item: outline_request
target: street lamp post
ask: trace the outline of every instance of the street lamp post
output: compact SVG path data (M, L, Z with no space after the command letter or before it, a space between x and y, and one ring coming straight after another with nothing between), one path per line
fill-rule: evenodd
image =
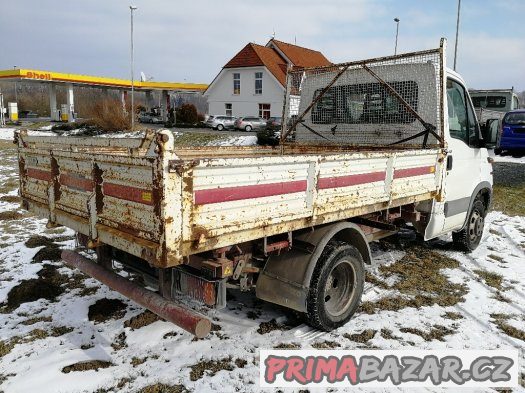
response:
M397 55L398 37L399 29L399 25L400 19L396 17L394 20L396 23L396 32L395 47L395 51L394 55Z
M19 103L18 102L18 96L17 89L17 85L16 78L14 83L15 97L15 102ZM17 66L15 66L17 65L13 66L13 69L17 70Z
M454 68L453 66L454 71L456 70L457 58L458 39L459 35L460 16L461 0L458 0L457 16L456 33L455 45L454 58Z
M131 23L131 52L130 56L131 80L131 108L130 112L131 116L131 130L134 131L134 46L133 23L133 12L138 9L136 6L130 5Z

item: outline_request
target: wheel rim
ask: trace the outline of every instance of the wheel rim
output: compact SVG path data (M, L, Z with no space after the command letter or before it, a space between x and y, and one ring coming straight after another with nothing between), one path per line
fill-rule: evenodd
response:
M469 238L471 241L475 241L482 236L484 224L484 219L483 217L478 210L474 210L470 218L469 225Z
M325 284L324 293L324 299L325 309L331 316L336 317L345 313L349 308L352 302L353 294L356 283L356 275L353 265L347 260L340 260L332 269Z

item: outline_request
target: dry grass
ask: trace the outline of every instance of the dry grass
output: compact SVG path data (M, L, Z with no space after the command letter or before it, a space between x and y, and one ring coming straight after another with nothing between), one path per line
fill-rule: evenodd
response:
M68 373L78 371L88 371L93 370L97 371L102 368L106 368L110 367L114 365L113 363L107 361L97 360L92 360L88 361L84 361L76 363L63 367L61 371L64 373Z
M502 290L503 288L502 286L503 278L502 276L496 273L490 272L486 270L474 270L474 274L475 273L489 286L494 288L498 290Z
M493 188L493 194L494 200L493 205L493 209L504 213L510 216L525 216L525 203L523 203L525 196L525 188L521 187L514 187L495 185Z
M434 325L430 330L426 331L414 328L401 328L400 331L404 333L408 333L417 335L421 337L426 341L431 341L435 340L444 341L444 337L452 334L456 331L441 325Z
M302 347L299 344L295 343L281 343L276 345L272 348L277 349L298 349Z
M370 329L366 329L367 330L363 330L361 333L353 334L344 334L343 337L355 342L366 344L369 340L373 339L377 331L375 330Z
M90 124L103 131L110 132L122 131L131 129L131 121L130 114L125 112L122 107L122 103L118 100L109 98L104 99L100 99L94 102L91 107L88 115Z
M291 329L290 328L290 327L284 324L278 323L277 323L275 319L272 319L272 320L265 322L260 323L258 330L257 328L257 333L261 334L266 334L271 332L275 330L282 330L282 331Z
M340 347L340 344L336 342L333 341L329 341L325 340L325 341L313 343L311 346L316 349L332 349Z
M0 341L0 358L1 358L10 353L14 347L18 344L22 344L29 343L49 337L58 337L71 332L74 328L62 326L52 327L50 331L42 329L33 329L27 334L23 337L19 336L15 336L5 341Z
M3 211L1 212L0 213L0 221L6 221L17 220L25 217L25 215L19 212L15 211Z
M170 385L159 383L155 383L157 384L149 385L139 390L138 393L187 393L190 391L183 385Z
M234 367L232 363L232 359L233 358L229 357L218 360L201 361L191 366L190 377L190 381L196 381L203 377L205 374L209 376L214 376L218 372L222 370L233 371Z
M454 312L447 312L444 314L440 316L444 318L446 319L455 320L463 319L464 318L460 313Z
M525 331L519 329L507 323L507 320L513 317L513 315L505 314L490 314L493 323L504 333L509 336L520 340L525 341Z
M363 302L360 307L360 311L369 315L382 310L396 311L409 307L419 308L436 304L443 307L452 306L464 300L464 296L468 291L467 285L452 283L442 272L442 268L455 269L459 268L459 262L432 250L419 246L414 246L408 250L405 256L394 264L379 267L380 273L386 277L394 277L398 280L390 287L380 281L387 289L397 290L402 295L385 297L374 302Z

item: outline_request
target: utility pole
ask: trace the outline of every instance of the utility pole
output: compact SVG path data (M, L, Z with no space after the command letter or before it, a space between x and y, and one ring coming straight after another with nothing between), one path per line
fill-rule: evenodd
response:
M397 55L398 37L399 29L399 25L400 19L396 17L394 20L396 23L396 32L395 47L395 51L394 55Z
M460 16L461 0L458 0L457 16L456 33L455 43L454 60L454 65L453 67L454 71L456 70L457 58L458 40L459 34Z
M131 56L130 62L131 70L131 108L130 112L131 116L131 131L135 130L134 129L134 97L134 49L133 18L133 12L138 9L136 6L130 5L131 21L131 52L130 56Z

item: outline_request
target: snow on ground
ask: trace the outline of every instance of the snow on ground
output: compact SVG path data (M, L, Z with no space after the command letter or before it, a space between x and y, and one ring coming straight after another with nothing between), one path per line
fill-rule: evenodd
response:
M525 152L524 154L516 155L517 156L508 155L508 153L504 153L504 155L495 155L493 150L489 150L489 155L494 158L495 162L507 162L514 163L525 164Z
M46 229L45 221L31 216L20 209L16 196L17 191L15 150L11 144L0 141L0 301L4 303L0 315L0 389L9 392L24 392L38 389L39 393L61 391L136 391L155 384L181 385L193 392L258 392L258 350L276 347L305 348L373 349L470 349L521 348L521 372L525 372L524 346L525 312L525 217L510 217L498 212L488 214L483 242L471 255L451 250L450 239L441 239L426 247L408 234L402 234L392 241L373 244L373 264L367 267L369 277L365 289L362 307L348 324L331 333L319 331L297 321L284 309L259 301L251 294L232 292L226 309L205 311L215 324L209 337L199 340L170 323L147 317L139 306L93 280L63 266L58 257L59 248L74 248L73 231L64 228ZM418 309L413 306L414 294L429 295L422 288L433 283L442 274L448 289L459 292L456 301L445 293L429 296ZM115 309L102 315L97 322L88 316L91 305L108 298ZM404 279L399 274L405 270L418 275L419 282L408 292L396 284ZM425 258L425 264L441 266L438 270L416 268L419 258ZM14 294L26 299L18 306ZM409 300L406 305L401 305L399 299ZM34 282L39 290L31 292ZM99 367L97 372L88 366Z
M208 146L248 146L257 145L257 136L251 135L247 136L231 136L226 139L222 139L215 141L209 143Z

